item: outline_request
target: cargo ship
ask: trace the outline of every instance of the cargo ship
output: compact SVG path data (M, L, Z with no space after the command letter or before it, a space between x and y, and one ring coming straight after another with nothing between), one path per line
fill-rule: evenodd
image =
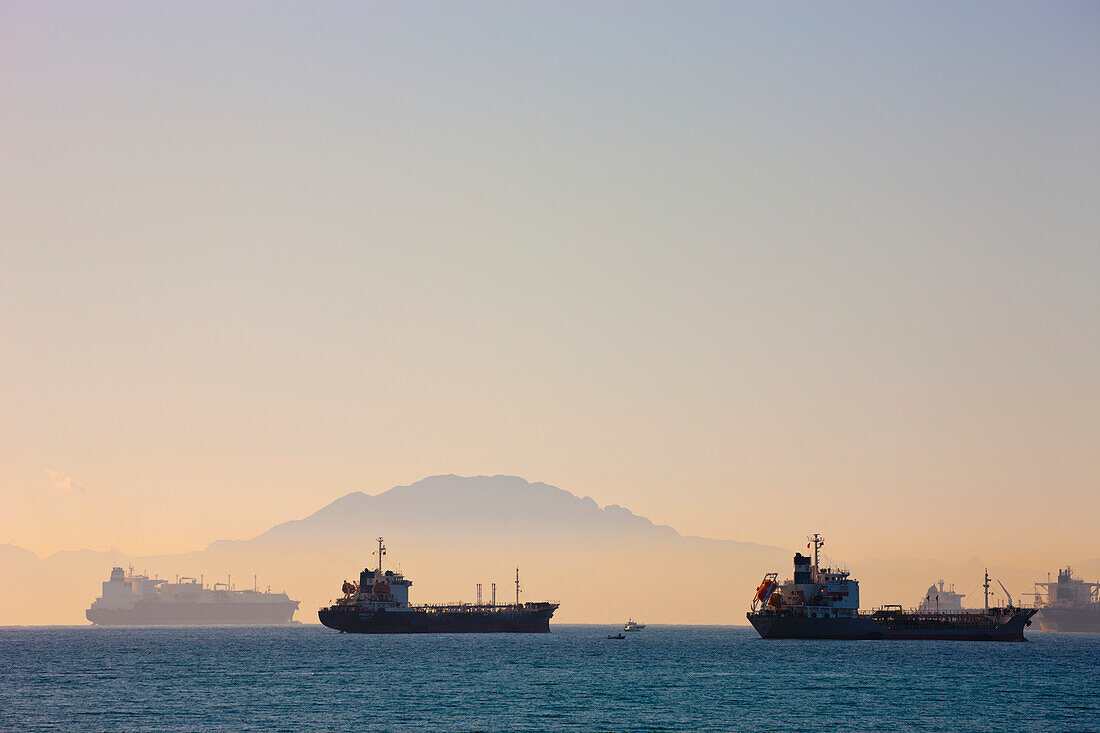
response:
M322 625L342 632L385 634L418 633L549 633L549 620L560 605L555 602L520 602L519 568L516 572L516 603L496 604L495 583L490 604L482 603L480 583L477 588L477 603L414 605L408 600L410 581L402 573L381 569L386 550L381 536L378 540L378 568L362 570L358 583L345 581L342 586L343 596L330 605L319 610L318 615Z
M1087 632L1100 633L1100 583L1090 583L1073 577L1071 568L1059 569L1057 582L1048 581L1035 583L1035 602L1039 610L1038 620L1042 631L1061 632Z
M817 533L808 538L814 552L812 559L799 553L794 554L794 579L779 583L775 572L767 574L757 590L747 618L763 639L827 639L868 640L891 639L995 641L1024 641L1024 630L1037 610L1012 607L989 608L989 575L985 574L986 605L984 609L971 611L938 612L906 610L897 605L886 606L870 611L860 611L858 582L844 569L820 568L817 554L825 539Z
M932 584L926 592L925 597L921 599L917 610L924 612L944 612L960 612L964 610L962 605L965 594L956 593L954 584L946 587L944 579L939 579L937 583Z
M177 578L175 582L134 573L132 566L128 573L116 565L111 572L110 579L102 583L102 594L86 611L86 618L95 625L108 626L130 625L134 626L159 625L195 626L208 625L290 625L299 604L284 593L261 592L256 587L246 590L233 590L230 577L226 583L216 583L209 589L199 580L187 577Z

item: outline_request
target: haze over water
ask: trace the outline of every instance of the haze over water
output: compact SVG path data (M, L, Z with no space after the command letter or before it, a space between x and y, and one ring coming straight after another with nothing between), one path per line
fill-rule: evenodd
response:
M248 538L357 489L372 494L434 474L512 474L548 482L696 535L799 548L808 531L824 532L836 557L973 558L1046 569L1094 558L1100 463L1100 246L1100 73L1096 3L796 4L5 3L0 4L0 154L6 174L0 180L0 539L42 554L85 547L141 555L188 552L220 539Z
M825 534L827 563L853 568L865 604L914 604L940 576L978 605L985 567L1022 601L1033 582L1065 564L1100 579L1100 378L1100 4L1080 2L825 3L6 2L0 17L0 624L76 624L115 563L166 576L255 578L299 600L304 623L366 564L379 534L413 581L416 602L470 600L476 582L508 589L516 565L524 567L524 600L563 600L557 621L614 621L615 627L553 623L551 635L373 637L316 628L0 628L0 730L887 730L1098 729L1098 636L1028 632L1029 644L763 641L739 624L763 572L787 573L810 532ZM651 627L620 642L604 638L631 615Z

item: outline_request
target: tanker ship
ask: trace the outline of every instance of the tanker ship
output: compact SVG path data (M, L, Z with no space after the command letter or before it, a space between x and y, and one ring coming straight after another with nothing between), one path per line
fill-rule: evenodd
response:
M1043 631L1064 632L1100 632L1100 583L1089 583L1073 577L1071 569L1059 570L1057 582L1048 581L1035 583L1035 594L1036 605L1039 609L1038 620Z
M414 605L408 602L408 588L413 583L401 573L382 569L382 557L387 553L381 536L378 540L378 565L376 569L363 569L358 583L345 581L342 586L343 596L331 605L320 609L318 615L322 624L342 632L386 634L409 633L549 633L549 620L560 604L554 602L520 602L519 569L516 570L516 602L507 604L496 604L494 583L491 603L481 603L481 588L479 583L476 603Z
M108 581L102 583L102 594L86 611L86 618L94 624L107 626L128 625L173 625L186 626L209 625L289 625L300 603L289 598L286 593L261 592L256 588L248 590L233 590L229 579L224 583L215 583L211 589L198 580L189 577L177 578L175 583L134 573L131 566L129 574L120 567L114 567Z
M954 583L946 588L944 579L938 579L938 586L935 582L928 589L925 596L919 603L917 610L922 612L963 611L963 599L966 594L956 593Z
M815 533L809 539L814 551L812 559L797 552L794 557L794 579L777 583L777 573L768 573L758 588L747 617L762 638L827 639L891 639L1001 641L1025 641L1023 630L1037 610L1012 607L990 608L988 602L990 579L987 571L984 584L986 599L985 609L970 611L937 612L904 610L899 605L889 605L870 611L860 611L858 582L846 570L821 568L818 562L818 552L825 539Z

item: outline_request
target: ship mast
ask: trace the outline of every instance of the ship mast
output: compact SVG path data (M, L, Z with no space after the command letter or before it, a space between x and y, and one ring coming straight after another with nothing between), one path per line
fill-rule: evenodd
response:
M385 553L385 548L383 542L383 538L379 536L378 541L379 550L378 548L378 576L381 577L382 573L382 557Z
M517 566L516 571L516 577L515 581L516 589L516 602L517 608L520 604L520 588L519 569Z
M814 558L813 569L814 573L819 572L819 567L818 552L820 547L824 542L824 537L815 532L812 536L808 537L809 542L813 545L814 553Z
M986 567L984 574L984 583L983 583L985 599L984 604L986 612L989 610L989 598L990 578L988 574L988 570Z

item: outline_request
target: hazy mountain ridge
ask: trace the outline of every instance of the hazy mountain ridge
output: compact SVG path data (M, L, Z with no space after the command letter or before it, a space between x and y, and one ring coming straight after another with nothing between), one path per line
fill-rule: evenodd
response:
M25 548L9 543L0 544L0 559L17 561L22 560L37 561L40 559L37 554Z
M363 566L376 564L376 537L387 537L387 567L402 566L414 583L413 602L473 599L473 583L482 582L486 600L494 580L500 600L512 597L514 568L521 566L526 599L553 598L563 602L557 618L563 621L617 622L630 615L654 622L744 624L744 611L762 574L774 570L789 577L792 551L759 544L685 536L616 505L600 507L593 499L513 476L435 476L374 495L352 491L303 518L282 523L248 540L217 540L205 549L181 554L132 557L120 551L62 551L43 558L14 545L0 545L0 565L12 591L0 599L0 624L84 623L83 613L114 565L134 564L136 570L171 579L174 574L205 577L207 584L231 575L237 587L251 587L256 574L259 586L286 591L303 602L296 619L316 623L316 608L330 599L344 578L354 578ZM980 580L983 564L977 557L955 566L912 558L870 559L847 564L860 582L863 607L889 602L915 606L931 582L942 577L963 593ZM1047 572L992 566L989 571L1009 587L1018 601ZM1100 576L1100 561L1088 561L1077 568L1083 577ZM967 596L969 605L981 605L981 593ZM64 579L66 592L57 594L58 579Z
M413 523L420 529L446 532L480 530L488 532L507 532L520 528L526 531L563 527L578 529L586 527L644 532L657 531L673 537L681 537L672 527L658 525L615 504L602 508L590 497L581 498L559 488L540 482L530 483L519 477L502 475L467 477L445 475L429 477L410 485L396 487L374 496L355 491L334 501L305 518L282 523L254 538L260 540L343 530L359 526L369 517L378 517L389 523Z

